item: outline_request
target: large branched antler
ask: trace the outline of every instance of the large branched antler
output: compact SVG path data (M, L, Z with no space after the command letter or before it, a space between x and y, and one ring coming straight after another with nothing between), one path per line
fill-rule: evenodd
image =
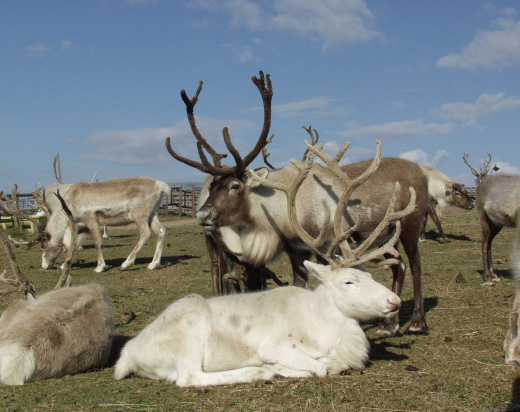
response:
M409 203L405 209L395 212L395 206L401 186L396 182L394 193L390 201L385 215L381 221L369 237L353 250L347 241L363 222L363 216L359 216L354 226L343 229L343 215L347 204L353 191L371 177L378 167L381 156L381 146L378 140L376 154L370 165L361 175L354 179L350 179L347 174L340 169L338 164L351 143L349 141L344 145L334 159L330 159L323 151L322 146L317 147L305 140L309 152L304 162L291 161L298 171L297 175L290 185L264 180L253 173L254 178L269 187L282 191L286 194L288 215L291 225L300 239L311 248L314 253L320 256L335 267L349 267L356 266L375 259L387 253L396 257L400 256L395 246L400 234L400 224L399 219L415 211L415 190L410 188L411 195ZM296 215L296 194L309 173L314 159L314 155L318 156L340 180L344 186L344 191L336 207L334 221L334 237L327 248L323 247L329 238L330 212L325 201L323 203L325 214L318 237L314 238L308 234L298 221ZM367 253L369 249L387 226L393 221L397 221L395 232L391 239L382 246ZM343 257L338 257L336 252L339 247ZM309 129L305 128L310 133Z
M235 160L236 166L222 166L220 161L228 155L217 153L202 135L197 127L194 114L194 108L198 100L199 95L202 89L203 82L201 81L194 97L189 99L184 89L181 92L181 97L186 106L188 120L193 134L197 141L197 146L200 162L181 156L172 149L170 136L166 138L166 147L169 153L176 159L203 172L216 176L240 175L259 154L266 144L271 122L271 103L273 92L269 74L264 77L263 71L259 71L259 78L253 75L252 80L258 89L262 97L264 112L264 121L262 130L255 146L251 152L244 158L242 158L232 143L227 126L223 130L223 135L224 141L228 150ZM211 156L213 163L211 164L205 152Z
M476 178L476 181L477 185L481 182L484 177L488 174L491 168L490 165L492 158L491 154L487 151L488 159L484 159L484 164L482 169L481 167L479 172L477 172L477 170L472 167L468 160L469 158L469 153L465 153L463 156L464 163L469 167L472 173ZM497 169L496 164L495 164L493 168L493 170Z

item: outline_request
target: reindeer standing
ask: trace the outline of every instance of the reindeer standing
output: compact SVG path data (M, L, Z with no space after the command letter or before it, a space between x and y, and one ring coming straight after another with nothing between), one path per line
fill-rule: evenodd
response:
M517 224L516 220L520 211L520 176L516 175L501 174L491 175L490 170L491 156L488 152L489 159L486 160L482 169L478 172L469 164L468 160L469 154L464 154L463 158L464 162L468 165L475 176L477 185L476 192L476 204L482 231L482 259L483 263L482 284L488 286L500 280L497 275L493 267L491 249L491 244L495 236L500 232L503 227L513 227ZM491 169L494 171L498 170L496 165Z
M221 239L228 249L241 262L257 268L270 262L283 251L289 255L293 270L293 285L307 287L308 271L303 262L312 256L312 250L297 235L290 225L283 195L259 182L247 168L260 153L267 143L271 121L271 103L273 92L270 77L260 72L260 77L252 79L262 98L264 113L263 127L253 149L246 156L241 156L232 143L228 129L223 129L224 142L235 162L234 166L221 165L221 161L227 155L217 153L204 138L196 125L193 111L203 86L201 81L194 97L189 99L183 89L181 96L186 106L188 120L197 143L200 162L183 157L174 151L170 143L170 137L166 139L167 150L175 159L213 176L205 203L197 210L197 220L206 233L213 233ZM352 240L359 243L368 237L384 216L386 205L393 195L392 189L395 181L399 181L404 189L398 197L398 207L405 207L409 200L408 188L414 188L416 195L417 212L403 217L400 240L409 262L413 279L414 295L414 312L408 329L409 333L426 333L427 329L422 302L421 265L418 242L426 212L428 197L427 179L420 166L413 162L397 158L382 158L380 166L366 185L359 186L343 212L344 223L352 225L360 214L366 217L352 236ZM322 202L326 200L331 210L335 207L345 185L327 168L315 163L297 196L299 216L308 231L314 234L321 225L324 217ZM292 180L297 171L293 165L270 172L266 167L256 172L270 181L283 183ZM393 290L399 295L403 287L405 265L403 261L392 266ZM386 320L379 333L385 336L395 336L399 330L398 318L394 317ZM339 167L351 176L358 177L368 166L366 161ZM384 243L391 235L391 229L386 229L376 243ZM212 272L214 285L218 271ZM328 226L334 226L331 218Z

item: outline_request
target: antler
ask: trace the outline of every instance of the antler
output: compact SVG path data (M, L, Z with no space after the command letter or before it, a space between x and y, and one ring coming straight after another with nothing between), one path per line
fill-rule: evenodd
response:
M398 240L400 232L400 222L396 221L396 231L390 240L382 246L370 252L366 253L385 228L393 221L398 220L411 213L415 210L415 190L410 187L410 201L406 208L401 211L395 212L395 206L401 187L397 181L394 192L384 217L369 237L356 248L352 249L347 240L359 227L363 221L363 216L359 216L358 220L354 226L343 230L343 214L349 199L353 191L371 177L378 167L381 156L381 146L378 139L376 154L370 165L361 175L354 179L350 179L347 174L340 169L338 164L351 143L349 141L344 145L333 160L323 153L322 145L316 147L307 141L305 143L309 151L307 158L304 163L292 161L293 165L297 168L298 174L289 186L279 183L263 180L254 174L252 175L263 184L275 189L281 190L287 195L287 204L288 216L292 226L299 238L311 248L315 254L319 255L330 264L336 267L349 267L356 266L388 253L398 257L399 253L394 246ZM323 204L325 213L319 235L315 239L307 233L296 218L296 194L312 167L314 155L318 156L341 181L344 185L344 191L336 207L334 221L334 238L326 250L323 246L329 237L330 213L324 200ZM338 246L341 250L343 257L339 258L336 254ZM309 129L305 128L310 134Z
M6 277L6 270L4 270L0 276L0 281L4 283L8 283L23 290L24 293L28 299L35 298L36 292L34 286L30 281L21 271L17 261L16 256L12 247L10 243L4 234L0 230L0 239L8 256L13 274L15 275L15 279L11 279Z
M218 154L204 138L197 128L193 111L202 88L203 82L201 81L194 97L190 100L185 91L181 90L181 97L186 106L188 120L193 134L197 141L197 147L201 163L181 156L175 152L171 146L170 137L166 137L166 147L169 153L176 159L205 173L217 176L240 175L258 155L265 145L269 132L271 121L271 103L273 92L269 74L264 77L264 73L259 71L260 78L253 76L252 81L257 87L262 97L264 109L264 121L262 130L255 146L251 152L244 158L242 158L232 143L227 126L223 130L223 137L227 148L233 157L236 163L234 167L221 165L221 160L227 157L227 154ZM212 158L213 164L210 163L205 153L206 150Z
M57 154L54 158L53 167L55 176L59 183L64 184L64 183L61 179L61 167L60 156L58 152Z
M466 165L470 168L472 173L476 178L476 181L478 185L489 172L490 170L490 165L492 158L491 153L487 152L488 157L489 158L484 160L484 167L480 168L480 172L478 172L468 163L469 153L465 153L463 156L463 159ZM497 170L496 163L493 168L493 170Z
M277 170L277 168L272 165L267 159L270 155L270 154L267 150L267 145L272 142L272 141L274 137L274 133L266 142L264 147L262 149L262 154L264 162L267 166L273 170Z
M316 145L319 139L319 135L316 129L312 129L312 128L311 124L308 128L304 126L302 126L303 130L304 128L310 136L311 138L311 145L314 146ZM307 158L309 152L309 148L307 148L302 158L302 162L304 162Z

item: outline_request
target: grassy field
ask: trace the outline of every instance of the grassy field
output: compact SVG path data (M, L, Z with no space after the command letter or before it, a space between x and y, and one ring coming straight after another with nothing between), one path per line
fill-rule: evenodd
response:
M95 253L90 243L76 254L72 272L74 285L96 282L103 284L113 303L117 326L112 359L105 369L62 378L29 383L21 387L0 386L0 411L261 411L476 411L505 410L508 406L520 403L520 377L518 368L505 365L501 345L508 328L508 314L513 292L509 256L514 229L504 229L493 242L493 261L502 281L492 287L482 287L479 282L482 269L480 246L480 228L476 212L451 209L442 214L441 222L452 243L440 244L432 227L428 226L428 242L420 246L423 274L423 291L429 334L425 336L401 336L385 340L375 338L376 323L363 326L371 341L371 361L365 370L326 378L293 379L223 387L197 388L178 388L173 384L137 378L116 381L112 379L113 366L122 344L135 335L174 300L189 293L211 296L208 258L201 230L189 220L178 226L174 218L162 217L168 226L162 268L150 272L146 267L152 257L155 243L151 238L132 269L121 272L119 267L137 241L137 232L131 228L109 228L111 238L105 242L103 251L109 270L101 274L94 274ZM16 249L22 269L32 280L39 292L53 287L58 277L57 272L40 270L41 253L38 247L31 250ZM413 307L411 279L408 273L405 283L401 316L401 331L405 330ZM290 265L284 256L270 266L284 280L290 281ZM9 290L8 284L0 287L0 312L11 300L22 297L19 292ZM390 287L391 272L368 266L378 281ZM0 255L0 268L9 268L4 251Z

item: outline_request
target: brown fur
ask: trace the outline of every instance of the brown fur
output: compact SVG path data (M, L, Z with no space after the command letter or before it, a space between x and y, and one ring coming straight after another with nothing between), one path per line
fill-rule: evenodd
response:
M203 205L196 214L200 222L208 232L217 230L221 232L226 225L240 238L242 248L232 244L227 245L244 262L259 266L273 259L283 250L289 254L293 268L295 286L305 286L308 278L303 262L311 256L310 250L298 237L289 224L285 196L272 189L252 184L246 175L241 179L231 177L215 180ZM424 333L426 329L422 304L420 259L417 244L426 210L428 192L426 177L419 165L403 159L393 158L383 158L377 171L369 180L354 191L348 203L345 219L350 226L356 222L361 213L365 218L354 240L363 240L371 233L383 217L394 190L395 181L400 181L401 189L396 210L404 208L409 200L409 187L413 187L417 195L417 212L403 219L401 241L409 259L414 282L415 308L410 332ZM329 210L334 210L343 187L327 168L315 163L308 178L304 180L296 199L298 219L306 231L313 236L318 235L324 216L322 201L327 201ZM275 181L291 181L296 173L294 166L269 173L268 179ZM369 161L341 167L354 178L367 168ZM403 268L394 269L394 292L400 294L404 276ZM393 335L398 332L397 316L385 323L382 334ZM393 227L389 227L380 237L380 244L387 240L393 231Z

